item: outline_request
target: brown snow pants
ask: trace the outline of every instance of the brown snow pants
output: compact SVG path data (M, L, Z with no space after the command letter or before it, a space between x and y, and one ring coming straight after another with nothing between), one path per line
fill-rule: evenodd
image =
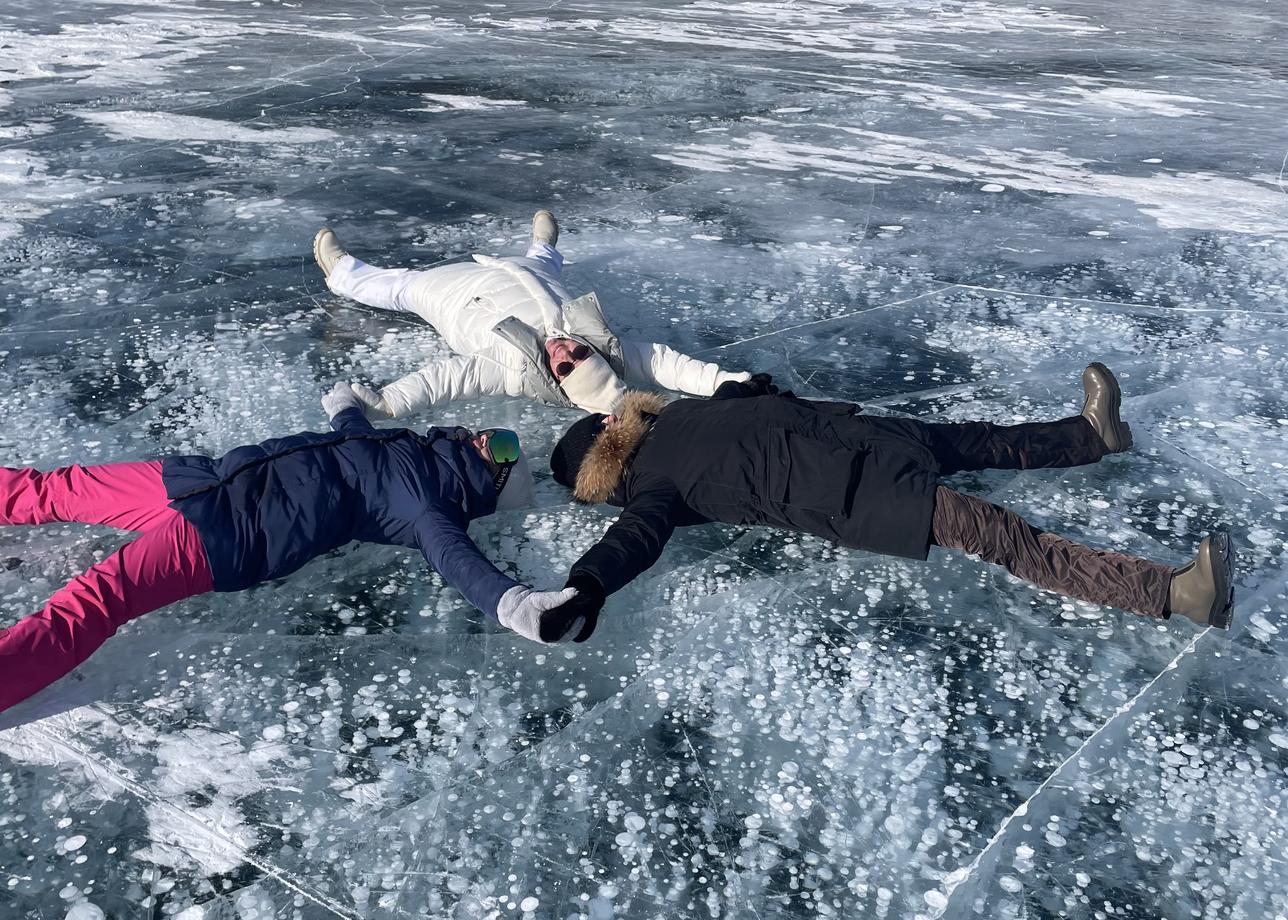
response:
M1125 554L1096 550L1034 527L1013 511L940 485L936 492L931 535L933 544L974 554L1031 583L1066 596L1152 617L1167 617L1166 607L1173 568ZM1105 454L1104 445L1086 420L1077 416L1056 422L1006 426L977 423L929 425L932 446L944 473L987 468L1020 469L1073 466L1097 461Z

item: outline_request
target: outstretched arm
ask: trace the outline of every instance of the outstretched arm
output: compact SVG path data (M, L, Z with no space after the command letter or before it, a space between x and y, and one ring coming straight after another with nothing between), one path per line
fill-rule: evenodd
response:
M545 643L567 640L568 628L547 638L541 630L544 612L576 597L577 592L570 589L553 592L539 592L510 578L496 568L481 552L469 537L463 524L451 516L435 510L427 510L414 524L415 542L427 561L474 606L504 626L533 641Z
M640 491L627 505L602 538L573 565L569 579L570 584L579 579L590 578L608 595L619 590L655 564L674 530L681 499L672 486L667 485Z
M602 538L573 565L566 586L577 590L577 596L542 614L540 629L543 641L553 641L560 637L583 643L595 630L600 609L606 597L623 587L655 563L673 532L682 501L672 485L659 482L655 488L645 488L637 492Z
M698 360L662 344L622 339L621 344L626 367L627 382L651 384L664 388L699 396L711 396L722 383L730 380L741 381L749 379L748 373L724 371L718 364Z
M377 393L359 384L353 388L365 405L368 418L403 418L435 405L482 395L504 395L506 391L506 373L504 367L493 361L479 356L468 355L450 357L432 363L384 387Z
M427 509L414 523L415 544L426 560L451 586L457 590L473 605L491 618L496 619L498 604L502 596L512 588L520 587L519 583L496 568L470 539L464 524L451 516L434 509Z

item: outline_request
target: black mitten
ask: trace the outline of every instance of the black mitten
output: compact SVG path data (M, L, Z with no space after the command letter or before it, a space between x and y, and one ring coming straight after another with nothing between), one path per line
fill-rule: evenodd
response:
M602 586L593 578L583 575L575 575L569 578L565 586L577 589L577 595L560 605L544 612L540 622L540 634L543 642L556 642L563 638L579 617L584 617L584 624L572 641L580 643L590 638L596 628L598 617L606 598Z
M759 396L768 395L777 395L779 392L778 387L772 383L772 375L762 372L752 374L751 379L745 384L754 390L755 394Z

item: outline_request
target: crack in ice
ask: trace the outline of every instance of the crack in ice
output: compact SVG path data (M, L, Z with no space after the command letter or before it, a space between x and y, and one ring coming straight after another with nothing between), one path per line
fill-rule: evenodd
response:
M1195 636L1144 686L1130 699L1118 707L1078 748L1065 758L1041 784L1003 820L988 842L967 867L953 872L943 890L945 901L931 917L963 916L967 907L957 902L957 893L965 883L976 878L984 861L1002 840L1014 820L1027 814L1030 805L1043 793L1110 727L1132 712L1138 702L1165 675L1176 668L1181 660L1195 649L1199 641L1212 630L1209 626Z
M165 810L200 835L204 836L297 894L343 920L363 920L361 915L273 863L257 856L222 832L210 826L167 799L161 797L130 776L128 770L106 755L92 753L41 722L36 722L14 728L14 736L35 735L51 746L67 753L92 775L116 784L146 804Z

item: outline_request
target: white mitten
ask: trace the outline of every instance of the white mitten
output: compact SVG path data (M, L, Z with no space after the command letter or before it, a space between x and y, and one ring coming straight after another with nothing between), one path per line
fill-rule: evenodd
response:
M540 622L543 613L572 599L579 592L574 588L566 588L560 591L538 592L527 586L517 585L504 593L498 602L497 613L501 624L528 639L544 644L540 637ZM583 617L578 617L558 642L568 641L579 633L584 623Z
M321 400L322 405L327 414L329 419L334 419L336 415L348 408L358 407L362 406L348 383L342 382L337 382L330 391L323 396Z
M370 420L381 420L390 419L395 417L382 394L360 383L354 383L350 385L353 393L363 404L365 416Z

